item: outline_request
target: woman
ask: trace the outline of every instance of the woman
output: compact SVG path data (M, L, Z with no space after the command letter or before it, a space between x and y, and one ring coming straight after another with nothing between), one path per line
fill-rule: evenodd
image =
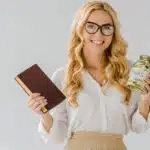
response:
M68 64L63 68L57 70L51 78L60 90L62 90L67 97L64 101L46 114L41 113L41 108L47 104L47 103L44 97L40 96L40 93L33 93L29 98L28 106L35 112L41 115L41 120L39 126L39 131L42 135L45 141L54 140L60 143L64 142L64 146L65 150L102 150L106 149L111 150L125 150L126 146L123 142L123 135L127 134L130 130L137 132L145 132L148 128L148 119L150 100L150 81L148 76L147 81L147 88L149 92L145 95L141 95L136 92L131 92L125 85L127 81L131 64L126 57L126 51L127 45L122 37L121 37L119 29L119 24L115 10L106 2L92 1L85 4L78 10L73 23L72 30L72 36L69 47L69 55Z

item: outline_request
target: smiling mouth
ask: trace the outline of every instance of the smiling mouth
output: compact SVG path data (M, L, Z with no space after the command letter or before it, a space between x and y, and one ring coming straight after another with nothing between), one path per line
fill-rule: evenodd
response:
M100 41L92 40L90 41L96 45L103 45L104 43L104 41Z

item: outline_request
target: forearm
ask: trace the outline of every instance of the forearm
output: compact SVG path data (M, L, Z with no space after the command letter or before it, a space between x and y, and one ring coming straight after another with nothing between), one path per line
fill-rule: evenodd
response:
M64 116L62 114L61 119L63 119L63 120L60 120L58 119L59 117L54 121L52 116L48 113L47 114L43 114L42 116L42 120L41 120L39 128L41 130L38 130L42 133L42 137L46 143L49 139L50 136L52 140L53 139L56 143L60 143L64 142L65 138L67 137L67 133L68 129L67 120L66 121L64 117L64 119L63 118ZM45 131L47 132L43 132L43 130Z
M42 114L42 123L44 128L48 133L50 129L51 128L53 123L53 119L51 115L47 112L48 113Z
M146 119L144 120L148 120L148 115L150 110L149 105L147 102L148 101L142 100L141 99L139 106L139 111L141 115Z

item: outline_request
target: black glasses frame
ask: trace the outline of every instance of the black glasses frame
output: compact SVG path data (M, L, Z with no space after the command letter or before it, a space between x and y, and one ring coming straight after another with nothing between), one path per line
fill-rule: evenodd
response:
M86 22L85 24L85 28L86 32L90 34L94 34L99 30L100 30L102 35L106 36L110 36L113 35L114 31L114 25L110 24L107 24L99 25L93 22ZM95 32L91 33L87 30L86 25L88 23L94 24L98 27L97 30ZM110 26L113 27L113 31L112 34L108 35L104 34L102 28L106 26Z

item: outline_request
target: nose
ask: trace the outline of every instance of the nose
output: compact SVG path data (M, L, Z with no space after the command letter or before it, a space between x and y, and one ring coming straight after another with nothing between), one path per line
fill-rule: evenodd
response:
M100 37L98 38L103 38L104 37L100 29L98 29L98 30L95 34L95 36Z

